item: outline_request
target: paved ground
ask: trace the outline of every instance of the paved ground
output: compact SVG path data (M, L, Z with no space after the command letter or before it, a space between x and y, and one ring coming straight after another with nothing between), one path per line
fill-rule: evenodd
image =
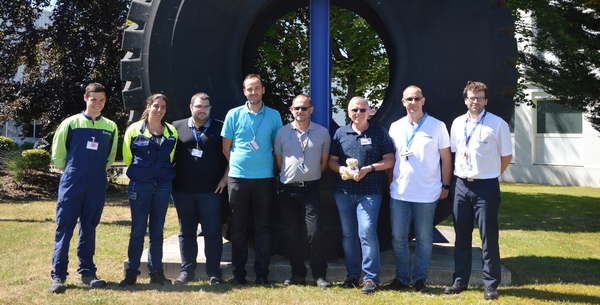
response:
M449 243L435 243L433 250L428 273L427 284L436 285L451 285L454 266L453 258L454 242L454 231L450 229L440 229L441 233L448 239ZM164 254L163 261L166 277L174 279L178 276L181 261L179 251L178 238L175 234L164 241ZM282 282L291 276L291 270L288 259L278 255L273 255L270 267L269 280L273 282ZM379 276L383 284L389 282L395 278L395 266L392 250L381 252L381 272ZM483 284L481 249L474 245L472 249L473 255L472 273L469 285ZM336 260L328 262L328 272L327 277L329 281L340 282L346 278L346 270L343 257ZM224 279L232 278L231 251L231 244L224 239L224 249L221 262L221 267ZM199 248L198 265L196 272L196 278L207 279L205 268L204 247L204 237L198 237ZM248 273L247 280L254 281L254 275L252 267L254 260L254 252L250 249L247 267ZM502 280L501 285L511 285L511 273L502 265ZM142 276L147 276L147 248L142 255L142 264L141 268ZM312 280L311 273L309 268L307 280ZM414 241L411 245L411 254L414 254ZM124 262L124 271L128 263Z

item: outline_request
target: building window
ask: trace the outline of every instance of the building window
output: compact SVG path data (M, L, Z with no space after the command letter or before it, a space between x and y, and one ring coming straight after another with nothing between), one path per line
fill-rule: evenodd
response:
M582 134L583 120L582 112L571 108L567 106L564 106L550 100L541 100L537 102L537 133L540 134L548 133L571 134Z

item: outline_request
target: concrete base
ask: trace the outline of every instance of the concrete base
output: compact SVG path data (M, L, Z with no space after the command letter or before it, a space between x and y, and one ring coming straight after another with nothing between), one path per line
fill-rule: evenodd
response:
M454 262L453 258L454 246L454 231L450 229L440 229L441 233L448 239L450 243L434 243L428 274L427 284L445 286L452 284L452 275L454 271ZM179 275L181 260L179 250L178 236L174 235L165 240L163 246L163 261L166 278L176 279ZM269 280L273 282L282 282L291 277L291 269L288 259L279 255L274 255L271 260ZM392 250L381 252L381 270L379 277L382 283L391 282L395 277L395 264ZM481 248L473 246L473 257L472 270L469 285L483 285L482 263ZM328 262L327 279L332 282L343 282L347 275L343 257L336 260ZM221 262L222 275L225 280L233 277L231 261L231 244L225 240ZM199 251L197 260L198 264L196 272L196 279L208 280L205 267L204 246L204 237L198 237ZM254 261L254 251L249 248L249 257L246 269L248 273L247 279L250 283L254 281L253 265ZM148 277L147 258L147 249L143 252L140 270L142 277ZM501 286L511 285L511 273L502 265L502 275ZM307 281L312 281L310 268L308 268ZM411 242L411 255L414 255L414 242ZM125 260L124 265L124 273L128 266Z

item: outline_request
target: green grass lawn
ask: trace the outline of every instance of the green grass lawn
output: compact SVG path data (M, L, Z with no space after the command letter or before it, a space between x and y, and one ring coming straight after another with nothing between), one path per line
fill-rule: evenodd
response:
M313 286L299 287L285 287L280 283L274 283L269 287L254 286L234 287L228 284L210 287L206 281L195 282L185 286L161 286L145 284L136 285L129 289L122 289L117 285L123 277L123 262L126 258L130 221L129 207L125 194L109 197L97 232L97 246L95 259L99 277L108 281L110 285L103 289L92 289L78 284L76 249L77 243L77 230L71 243L68 285L66 293L59 295L46 293L49 286L55 225L55 202L51 200L28 202L12 202L0 201L0 304L97 304L288 304L466 304L487 303L482 298L482 286L476 286L459 295L448 296L441 294L444 287L432 286L430 294L424 295L410 291L400 292L380 291L371 295L362 295L359 289L345 290L338 287L324 291ZM512 286L499 288L500 298L494 304L600 304L600 189L517 184L502 184L502 204L500 210L500 242L502 263L512 274ZM170 206L165 227L165 238L179 232L175 209ZM449 218L441 226L453 226ZM475 232L475 243L481 244Z

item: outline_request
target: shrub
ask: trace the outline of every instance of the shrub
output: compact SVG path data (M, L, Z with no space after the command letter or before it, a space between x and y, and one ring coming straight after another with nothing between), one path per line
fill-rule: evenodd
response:
M19 145L15 143L14 142L12 139L6 137L0 136L0 153L5 152L15 151L19 149Z
M33 149L34 145L34 143L28 141L21 143L21 151L25 151L28 150Z
M35 170L48 171L50 167L51 158L49 153L42 149L31 149L23 151L22 155L24 160L23 164L26 170L35 169Z

